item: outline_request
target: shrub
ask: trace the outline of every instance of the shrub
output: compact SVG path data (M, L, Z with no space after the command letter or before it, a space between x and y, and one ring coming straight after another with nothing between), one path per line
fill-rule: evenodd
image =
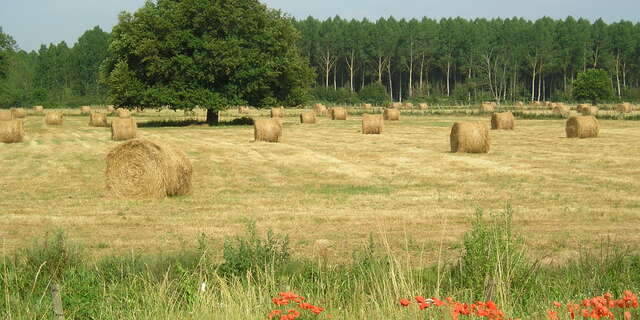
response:
M337 104L356 104L360 102L360 100L357 94L345 88L341 88L335 89L331 87L315 87L312 91L313 98L318 101L324 101Z
M589 101L595 105L598 101L611 99L613 95L613 90L611 86L611 81L609 75L605 70L597 69L591 69L579 74L576 81L574 83L573 95L576 100L585 101Z
M372 83L362 88L359 93L360 100L363 102L372 104L377 105L384 105L391 101L391 99L386 89L382 84L378 83Z

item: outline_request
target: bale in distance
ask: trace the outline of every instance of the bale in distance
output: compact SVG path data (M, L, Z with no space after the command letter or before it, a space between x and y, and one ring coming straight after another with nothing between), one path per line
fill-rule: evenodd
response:
M403 107L403 104L399 102L395 102L391 104L391 108L400 109Z
M378 115L368 114L363 114L362 119L362 134L382 134L384 127L384 120L382 115L376 114Z
M404 108L409 109L413 109L413 104L409 102L405 103L404 104Z
M429 109L429 105L426 103L420 103L418 106L420 110L427 110Z
M91 112L91 107L87 106L81 106L80 109L81 115L89 115Z
M588 106L590 107L585 107L581 109L581 114L584 116L594 116L598 114L599 108L595 106Z
M565 116L569 115L570 110L567 106L563 105L557 105L552 109L553 114Z
M249 112L249 108L245 106L240 106L238 109L238 113L241 114L247 114Z
M109 113L110 114L115 112L115 107L112 105L108 105L106 109L107 109L107 113Z
M489 102L483 102L480 107L480 112L495 112L496 108L496 107L493 103Z
M616 111L622 113L630 113L633 111L632 108L631 104L627 103L620 103L622 104L618 104L616 108Z
M42 106L34 106L33 109L35 113L43 113L44 111L44 107Z
M62 112L58 111L50 111L46 113L45 118L45 124L48 125L62 125L64 120L64 116Z
M576 110L578 113L582 113L582 110L586 108L588 108L592 105L588 104L578 104L576 108Z
M572 116L567 120L566 125L566 132L567 138L587 138L598 137L600 128L598 120L593 116Z
M488 127L484 123L478 122L455 122L452 128L450 136L451 152L456 153L488 153L490 149L490 140Z
M130 118L132 117L131 112L127 109L122 108L118 108L116 111L119 118L125 119Z
M373 105L369 103L365 103L364 105L363 103L363 109L367 110L371 110L373 106L371 106Z
M400 119L400 110L393 108L389 108L391 109L385 109L383 113L384 119L384 120L393 121L399 121Z
M14 119L23 119L27 117L27 113L25 109L23 108L12 108L11 110Z
M515 120L514 115L510 112L504 112L502 113L493 113L491 120L492 130L513 130L514 128Z
M315 104L313 109L316 114L316 115L320 115L325 116L327 115L327 107L322 104L319 103Z
M300 114L300 120L301 124L315 124L316 122L316 117L315 112L311 111L306 111Z
M535 106L540 107L538 106L542 106L542 103L539 101L533 101L532 105Z
M126 140L135 139L137 135L137 124L134 118L114 118L111 123L111 139L115 141L122 141Z
M347 112L345 108L343 107L335 107L331 109L331 119L334 120L347 120Z
M109 127L106 114L100 113L91 113L90 115L89 126L96 127Z
M12 111L10 110L4 110L0 109L0 121L9 121L14 119L14 116Z
M23 120L17 119L16 120L0 121L0 142L5 143L18 143L23 141L24 137L24 129Z
M271 108L271 118L284 118L284 108L282 107L279 107L275 108Z
M517 107L524 107L524 102L520 101L517 101L516 104Z
M181 150L170 146L142 139L135 139L119 145L110 151L107 156L106 182L108 194L116 198L131 198L136 199L143 198L164 198L168 196L180 196L190 194L192 189L192 177L193 171L191 162Z
M276 143L281 141L282 135L282 126L281 119L275 118L270 119L259 119L254 122L254 138L255 142L263 141L264 142L272 142Z

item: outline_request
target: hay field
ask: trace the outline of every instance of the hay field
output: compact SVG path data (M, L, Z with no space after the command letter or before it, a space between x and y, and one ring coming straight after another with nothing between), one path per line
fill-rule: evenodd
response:
M72 239L85 243L95 255L129 252L155 252L195 245L199 234L204 233L221 247L223 237L242 233L246 222L253 219L260 230L270 229L290 235L293 251L302 255L312 255L315 242L320 239L330 239L330 258L338 261L351 258L352 251L364 247L370 234L387 240L392 251L420 254L430 259L436 256L442 243L444 252L458 244L477 207L493 212L512 204L516 229L523 233L533 256L562 260L576 254L576 249L606 236L635 246L640 245L640 147L640 121L601 121L600 138L579 140L564 138L564 120L517 120L515 131L491 131L492 146L489 154L453 154L449 152L449 132L454 120L476 120L490 123L490 117L402 116L399 122L386 122L383 135L361 135L361 117L351 115L347 121L332 121L320 116L316 125L299 125L298 111L287 110L282 140L280 144L253 143L253 126L230 127L138 128L139 137L168 142L180 147L194 163L193 195L163 200L133 201L112 200L107 197L104 176L107 152L119 143L111 141L109 128L88 127L88 117L78 115L67 115L63 126L45 126L41 115L30 114L25 123L26 136L24 144L0 145L0 240L4 250L10 252L26 245L47 231L64 229ZM140 121L175 118L183 113L149 111L135 116ZM235 110L221 115L225 120L239 115ZM261 116L266 117L270 111L262 110Z

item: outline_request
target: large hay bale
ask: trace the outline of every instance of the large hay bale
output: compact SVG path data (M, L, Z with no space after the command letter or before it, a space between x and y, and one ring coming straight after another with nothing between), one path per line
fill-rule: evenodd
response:
M109 127L106 114L100 113L91 113L90 116L89 126L96 127Z
M599 108L595 106L588 106L590 107L585 107L581 109L581 114L584 116L594 116L598 114Z
M382 134L384 127L384 120L382 115L376 114L378 115L368 114L363 114L362 119L362 134Z
M453 125L450 136L451 151L455 153L459 152L466 153L488 153L490 149L490 140L488 127L484 123L478 122L457 122Z
M315 104L313 109L316 114L316 115L320 115L325 116L327 115L327 107L322 104L318 103L316 104Z
M495 112L496 110L496 106L491 102L483 102L480 107L480 112L486 112L484 113L491 112Z
M552 107L552 102L550 101L546 101L545 100L544 105L548 107Z
M271 108L271 118L284 118L284 108L282 107L279 107L275 108Z
M406 103L404 103L403 107L410 110L410 109L414 109L412 108L414 107L412 103L408 102Z
M81 106L80 109L81 115L90 115L91 113L91 107L89 106Z
M282 135L282 124L281 119L274 118L272 119L259 119L254 122L254 138L256 142L260 141L267 142L280 142Z
M429 105L426 103L421 103L418 105L420 110L427 110L429 109Z
M64 116L62 112L58 111L50 111L46 113L45 118L45 124L48 125L62 125L64 120Z
M510 112L505 112L501 113L493 113L491 120L492 130L513 130L514 128L515 120L514 115Z
M590 104L578 104L576 108L576 110L578 113L582 113L582 110L585 108L587 108L591 106Z
M347 112L345 108L343 107L333 107L330 112L332 121L333 120L347 120Z
M566 132L567 138L586 138L597 137L599 133L599 124L597 119L593 116L572 116L567 120L566 125Z
M163 198L169 196L176 196L187 195L191 193L193 171L191 162L182 151L174 147L142 139L136 139L121 144L110 151L107 156L106 183L108 195L117 198Z
M516 104L517 107L524 107L524 102L522 101L517 101Z
M371 110L373 108L372 104L366 103L364 104L363 105L363 109L367 110Z
M24 131L23 120L15 119L17 120L0 121L0 142L5 143L18 143L23 141L24 137Z
M570 110L567 106L563 105L557 105L552 109L553 114L559 115L566 116L569 114Z
M14 119L13 112L10 110L4 110L0 109L0 121L9 121Z
M131 118L132 115L130 110L122 108L118 108L116 111L118 117L124 119Z
M399 121L400 117L400 110L393 108L389 108L391 109L385 109L383 113L384 119L384 120L393 121Z
M14 119L23 119L27 117L27 113L25 109L23 108L12 108L11 110Z
M113 105L108 105L106 109L107 109L107 113L112 114L110 113L114 113L116 109L115 108Z
M316 123L316 119L315 112L311 111L305 111L300 114L300 122L303 124L314 124Z
M618 104L616 108L616 111L622 113L631 113L633 110L632 105L629 103L620 103L622 104Z
M117 141L122 141L126 140L135 139L137 135L137 124L134 118L114 118L111 123L111 136L112 140Z
M539 101L533 101L532 105L535 106L540 107L538 106L542 106L542 103Z
M401 109L403 106L403 104L399 102L395 102L391 104L391 108Z
M240 106L238 109L238 113L241 114L245 114L249 113L249 108L245 106Z
M44 111L44 107L42 106L34 106L33 109L35 113L43 113Z

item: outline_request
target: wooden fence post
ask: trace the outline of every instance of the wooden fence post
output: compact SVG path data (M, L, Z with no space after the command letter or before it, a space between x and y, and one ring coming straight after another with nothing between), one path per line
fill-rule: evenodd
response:
M60 295L59 287L57 283L53 283L51 286L52 303L53 307L54 319L59 320L64 320L64 314L61 296Z

